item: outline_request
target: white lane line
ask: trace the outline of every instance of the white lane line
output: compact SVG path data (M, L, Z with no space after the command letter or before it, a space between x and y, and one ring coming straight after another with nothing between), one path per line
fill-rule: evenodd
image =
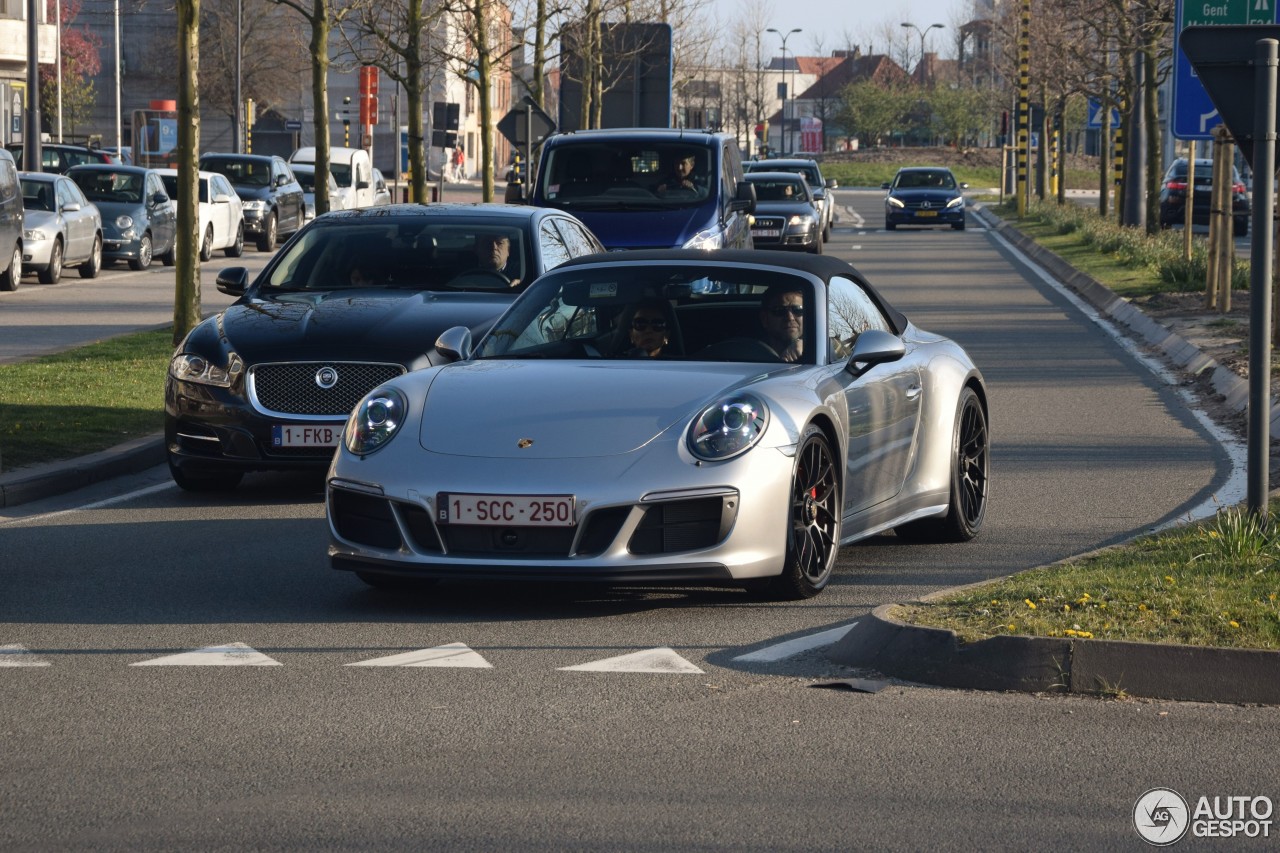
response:
M467 668L493 668L489 662L465 644L458 642L435 647L408 652L348 664L344 666L371 667L444 667Z
M24 646L20 644L0 645L0 667L46 667L52 665L47 661L42 660Z
M279 662L239 641L224 645L207 647L192 651L134 663L129 666L281 666Z
M26 523L45 520L84 511L100 509L165 490L177 488L171 481L146 487L127 493L98 501L67 509L43 514L0 520L0 526L18 523Z
M678 674L701 674L703 671L667 647L662 647L599 660L579 665L558 668L565 671L628 672Z
M855 622L849 625L823 631L770 646L731 659L740 662L774 662L797 655L810 650L834 644L859 623Z

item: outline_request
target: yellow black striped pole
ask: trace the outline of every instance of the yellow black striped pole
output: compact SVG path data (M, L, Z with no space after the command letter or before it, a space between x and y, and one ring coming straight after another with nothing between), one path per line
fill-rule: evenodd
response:
M1128 110L1127 99L1122 98L1119 105L1121 120L1116 128L1113 152L1113 181L1115 188L1115 213L1123 222L1124 162L1125 158L1124 151L1125 142L1124 129L1124 118Z
M1029 98L1030 26L1031 0L1022 0L1018 44L1019 82L1017 113L1017 151L1016 192L1017 214L1019 218L1023 218L1027 211L1029 187L1028 173L1029 123Z

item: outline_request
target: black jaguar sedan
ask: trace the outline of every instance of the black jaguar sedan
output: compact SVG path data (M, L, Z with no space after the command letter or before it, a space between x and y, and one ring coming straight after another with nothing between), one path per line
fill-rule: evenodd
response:
M949 226L956 230L965 230L965 200L961 190L968 188L968 184L957 182L952 172L945 167L906 167L898 170L892 182L882 184L882 188L888 191L885 200L885 230L892 231L900 225L921 226Z
M482 333L537 275L571 258L604 250L599 241L579 220L561 211L523 206L472 204L396 205L331 213L313 220L288 242L251 284L243 267L224 268L217 277L218 290L239 298L231 307L197 325L176 349L167 375L165 432L170 471L178 486L194 491L234 489L247 471L302 469L322 471L329 463L349 412L371 389L395 376L443 361L433 347L441 331L460 324Z

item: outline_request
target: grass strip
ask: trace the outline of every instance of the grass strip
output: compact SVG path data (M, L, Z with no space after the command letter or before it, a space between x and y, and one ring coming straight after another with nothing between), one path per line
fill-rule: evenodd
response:
M164 380L173 349L171 328L121 336L68 351L18 363L0 365L0 474L36 464L58 461L98 451L163 430Z
M1261 521L1241 508L1220 510L1212 519L1151 535L1074 561L1028 571L935 601L895 607L893 617L909 623L951 629L966 643L1001 635L1120 640L1167 644L1268 649L1280 648L1280 526L1274 521ZM1273 502L1269 518L1280 508Z

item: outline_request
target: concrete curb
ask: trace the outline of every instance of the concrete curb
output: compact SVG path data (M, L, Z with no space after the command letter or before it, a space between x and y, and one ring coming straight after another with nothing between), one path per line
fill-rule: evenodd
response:
M891 604L880 606L827 650L827 657L834 662L916 682L963 689L1108 695L1121 691L1130 696L1190 701L1260 704L1280 704L1280 653L1274 651L1156 644L1121 641L1002 636L964 645L951 630L907 624L891 617Z
M163 434L142 437L100 452L56 463L20 470L0 476L0 508L10 507L69 492L97 482L140 471L164 463L166 459Z

